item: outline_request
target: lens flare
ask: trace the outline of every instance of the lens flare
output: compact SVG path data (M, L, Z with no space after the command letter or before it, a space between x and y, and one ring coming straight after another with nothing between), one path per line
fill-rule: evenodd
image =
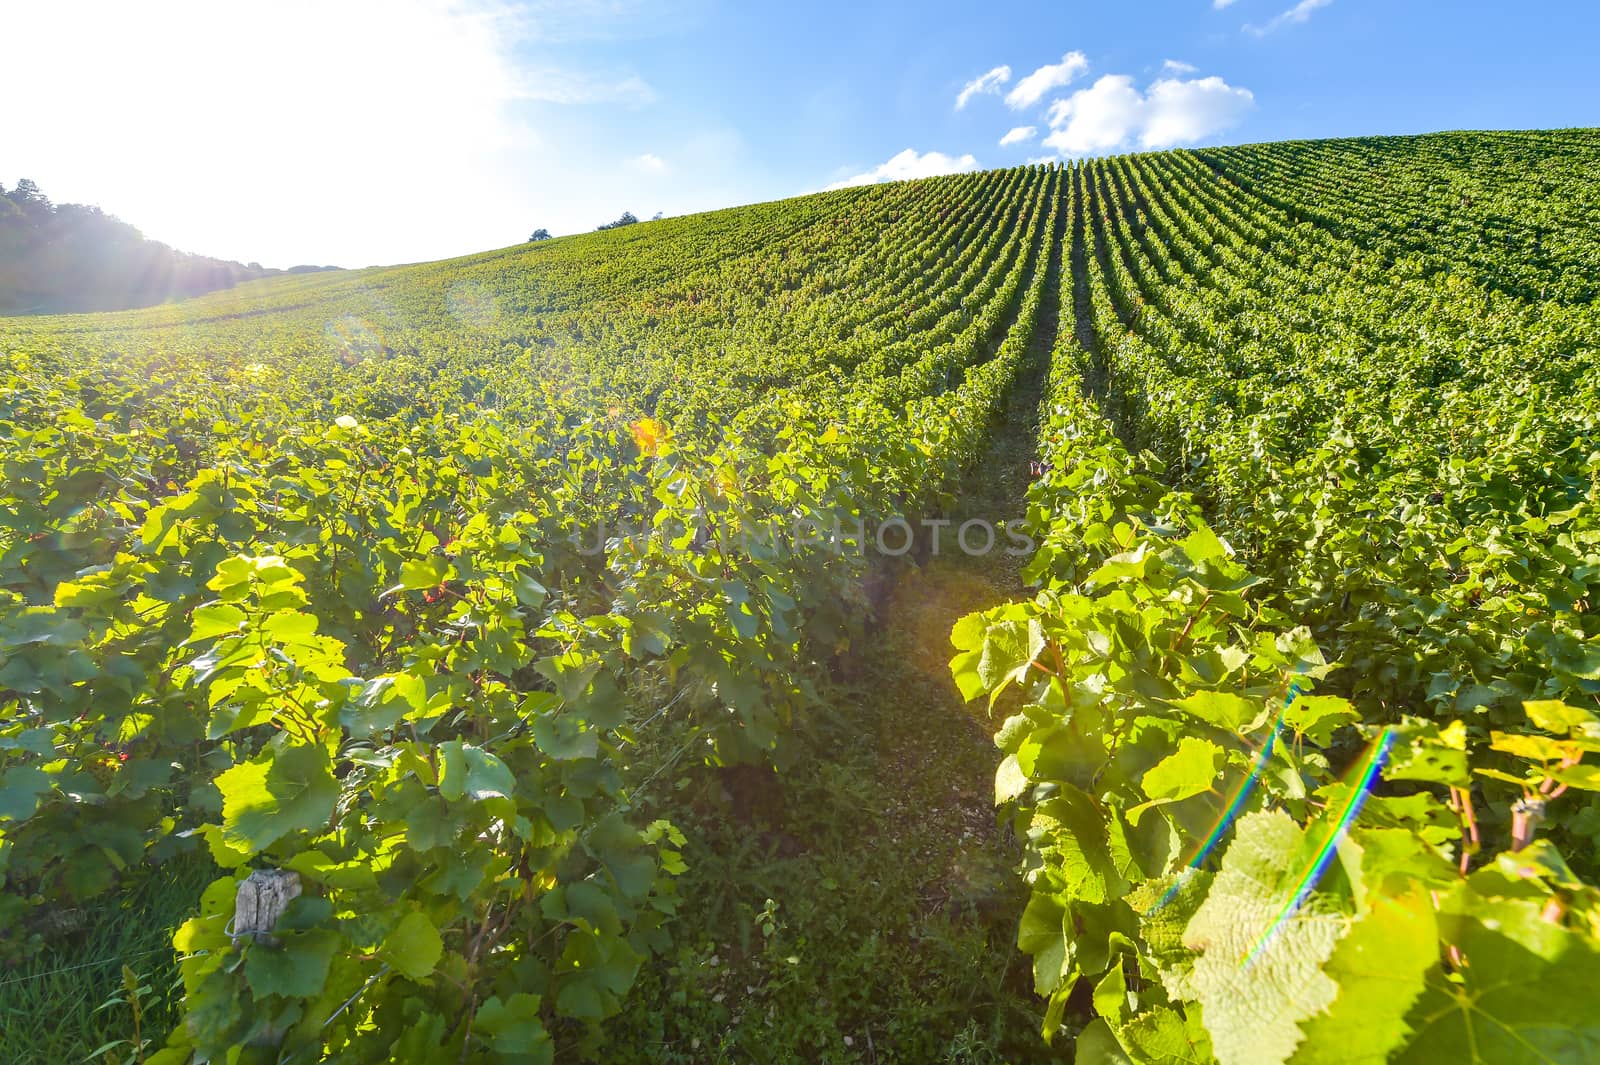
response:
M1163 908L1171 902L1192 871L1200 867L1214 851L1253 793L1260 777L1273 752L1275 743L1283 728L1284 714L1297 696L1303 692L1298 682L1292 682L1286 694L1285 701L1263 746L1258 752L1251 769L1220 816L1205 840L1158 902L1147 911L1147 915Z
M348 365L365 358L382 354L386 349L384 338L378 327L367 320L351 315L326 323L324 334L335 354Z
M644 417L630 425L630 431L641 454L648 456L656 456L669 438L668 430L662 422L650 417Z
M1246 968L1257 958L1286 920L1299 909L1324 874L1332 860L1337 844L1360 811L1376 780L1394 739L1393 729L1385 728L1371 746L1328 836L1297 879L1295 890L1240 964Z
M491 289L478 282L470 281L461 281L452 286L447 296L447 309L452 316L468 328L482 332L491 330L497 326L502 316L501 302Z
M1189 863L1190 867L1199 867L1217 847L1226 832L1252 794L1261 775L1274 750L1275 743L1283 728L1284 722L1284 712L1300 692L1298 685L1293 685L1262 748L1258 753L1250 771L1233 798L1219 818L1213 829Z

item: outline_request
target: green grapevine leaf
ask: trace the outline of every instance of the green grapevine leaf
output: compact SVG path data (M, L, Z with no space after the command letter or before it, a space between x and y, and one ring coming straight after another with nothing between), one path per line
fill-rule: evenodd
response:
M15 766L0 773L0 820L24 820L32 816L37 808L40 796L49 792L52 787L52 778L41 769L31 766Z
M1209 790L1220 770L1225 753L1218 745L1208 740L1185 736L1179 743L1178 750L1147 771L1140 784L1149 797L1174 800L1202 793Z
M1260 700L1251 700L1230 692L1214 691L1200 691L1175 701L1174 705L1200 720L1231 732L1241 733L1250 731L1268 718L1269 712Z
M326 983L332 958L340 945L340 937L331 931L315 930L285 933L273 944L262 942L251 944L245 950L244 973L252 991L259 996L275 995L290 998L309 998L320 994Z
M1067 931L1067 914L1065 908L1052 897L1036 893L1031 896L1022 916L1018 931L1017 946L1033 958L1035 992L1040 995L1050 995L1060 987L1071 969L1072 938Z
M385 597L404 591L421 590L435 588L445 581L450 567L446 559L439 556L430 556L422 559L408 560L402 564L398 581L382 593Z
M1078 1034L1074 1050L1073 1065L1135 1065L1134 1061L1125 1052L1110 1027L1103 1018L1097 1017Z
M1057 796L1037 806L1029 830L1029 837L1041 847L1053 875L1060 878L1063 892L1069 897L1090 902L1104 902L1126 893L1127 883L1112 852L1112 843L1106 823L1093 801L1087 794L1069 784L1062 784Z
M1360 720L1360 715L1346 699L1335 696L1304 695L1294 700L1284 709L1283 720L1286 727L1305 737L1318 746L1325 746L1331 742L1333 732L1343 726Z
M191 617L192 629L189 637L190 641L199 641L216 637L238 635L247 621L247 615L238 607L228 603L214 603L196 609Z
M1305 907L1274 928L1276 918L1293 890L1292 867L1303 845L1303 832L1285 812L1273 811L1253 813L1241 818L1207 898L1186 929L1184 945L1201 953L1192 970L1192 992L1204 1011L1205 1022L1220 1065L1282 1065L1302 1041L1302 1023L1333 1005L1339 988L1323 969L1345 930L1346 920ZM1270 929L1275 929L1258 952L1257 947Z
M1462 887L1444 904L1439 918L1441 938L1460 952L1465 964L1452 972L1437 967L1429 976L1427 987L1406 1020L1418 1035L1396 1061L1408 1065L1446 1061L1473 1065L1545 1065L1600 1060L1600 1015L1594 1010L1594 989L1600 982L1600 954L1594 940L1543 918L1543 902L1533 899L1490 899Z
M1383 1065L1413 1034L1405 1022L1406 1014L1423 990L1425 973L1437 964L1437 930L1432 901L1424 891L1413 890L1403 894L1375 896L1370 912L1356 922L1337 946L1323 971L1339 985L1339 994L1327 1011L1301 1023L1304 1038L1290 1065Z
M515 780L509 768L495 755L479 747L453 740L440 745L440 795L451 801L457 801L465 796L477 800L493 798L509 798L515 794Z
M502 1053L518 1055L532 1065L547 1065L554 1060L554 1047L539 1017L540 996L519 991L503 1001L497 996L491 997L480 1006L474 1020L474 1034L486 1039L491 1048Z
M1002 761L996 770L995 783L995 801L997 805L1013 800L1024 792L1028 786L1028 779L1021 767L1015 754L1009 754Z
M1537 727L1562 736L1568 735L1585 726L1597 724L1597 716L1586 709L1569 705L1559 700L1524 701L1523 706L1529 719Z
M414 980L422 980L431 974L443 953L443 942L438 931L426 915L420 912L412 912L403 917L385 939L379 955L397 971Z
M339 793L327 753L318 746L289 746L274 754L269 751L251 761L239 764L217 776L216 784L223 796L223 838L228 845L257 854L291 831L312 829L327 824Z
M1126 975L1120 962L1109 970L1094 990L1093 999L1096 1010L1112 1031L1129 1058L1144 1065L1210 1065L1214 1061L1210 1038L1200 1022L1200 1010L1192 1005L1182 1012L1158 1001L1138 1008L1135 1003L1147 996L1130 994Z
M996 692L1008 683L1024 680L1030 666L1044 647L1045 640L1041 626L1036 620L1028 621L1003 621L991 625L985 633L977 673L985 689Z

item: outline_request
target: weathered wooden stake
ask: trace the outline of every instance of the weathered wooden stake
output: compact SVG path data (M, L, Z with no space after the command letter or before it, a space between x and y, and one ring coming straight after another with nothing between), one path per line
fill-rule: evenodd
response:
M255 870L237 888L232 935L235 943L248 935L271 943L270 934L290 901L301 894L300 875L290 870Z

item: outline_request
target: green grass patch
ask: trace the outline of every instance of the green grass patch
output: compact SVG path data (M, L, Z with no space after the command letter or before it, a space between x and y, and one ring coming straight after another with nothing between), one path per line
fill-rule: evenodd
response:
M176 927L185 918L214 872L206 860L185 858L154 869L119 894L98 900L80 911L58 915L72 929L47 937L42 947L0 970L0 1061L10 1065L61 1065L85 1060L108 1043L134 1039L134 1015L124 985L124 965L138 977L142 1035L158 1047L176 1021L178 973L170 939ZM111 1062L133 1060L129 1044L111 1048L94 1060Z

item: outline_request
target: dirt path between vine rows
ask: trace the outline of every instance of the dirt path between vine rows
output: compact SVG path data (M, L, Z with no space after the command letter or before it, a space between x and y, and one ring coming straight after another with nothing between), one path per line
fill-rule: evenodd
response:
M984 457L964 480L958 504L941 536L940 553L920 569L910 569L899 578L886 611L887 629L865 662L875 689L888 695L876 716L883 762L890 770L886 802L889 823L878 827L901 839L920 840L928 857L922 896L925 906L992 924L1000 936L1013 936L1026 896L1016 871L1021 852L1009 831L997 824L992 783L1001 756L991 737L1001 722L990 719L985 701L964 704L949 671L951 627L964 615L1025 596L1020 571L1027 555L1006 553L1008 542L1000 531L993 551L979 556L961 551L955 536L962 523L977 518L1002 531L1006 521L1023 517L1037 440L1037 429L1060 312L1058 272L1064 268L1065 231L1052 235L1046 290L1035 335ZM1018 954L1013 959L1013 991L1031 1007L1027 962Z
M881 827L893 833L923 835L932 842L958 841L945 869L932 868L923 898L931 905L973 906L986 911L1007 904L1018 853L996 824L992 779L1001 757L991 738L1000 721L989 719L985 701L964 704L950 674L951 628L964 615L1023 596L1019 557L1005 555L1003 537L990 557L974 558L946 548L923 568L906 572L897 583L885 613L889 625L866 664L875 688L890 695L890 704L878 719L880 748L898 791L887 800L893 823ZM1021 515L1033 450L1033 408L1020 399L1037 397L1043 374L1034 369L1017 384L1018 399L984 461L971 477L973 491L964 496L943 537L951 541L962 522L978 517L998 527Z
M992 786L999 759L985 702L964 704L949 670L951 628L965 614L1021 598L1023 554L1007 554L1003 523L1023 516L1042 398L1060 312L1059 278L1067 255L1064 219L1056 218L1035 332L982 458L965 479L941 536L941 552L919 568L906 559L879 606L877 631L850 655L827 713L810 723L813 737L782 776L782 789L751 786L752 795L782 794L777 810L753 801L743 817L718 805L685 820L696 907L685 912L710 916L673 934L701 952L668 972L647 967L629 1005L632 1024L610 1021L611 1060L902 1062L1061 1061L1037 1036L1042 1005L1033 993L1031 963L1014 945L1027 890L1017 874L1021 847L997 819ZM997 528L995 549L979 556L960 551L956 531L973 518Z
M1098 401L1103 401L1106 393L1106 372L1104 361L1099 355L1093 326L1092 305L1088 282L1087 248L1088 216L1084 201L1082 173L1076 169L1073 174L1074 194L1072 198L1072 217L1070 221L1070 265L1073 281L1073 309L1075 338L1084 352L1089 353L1088 370L1084 386L1089 395Z

